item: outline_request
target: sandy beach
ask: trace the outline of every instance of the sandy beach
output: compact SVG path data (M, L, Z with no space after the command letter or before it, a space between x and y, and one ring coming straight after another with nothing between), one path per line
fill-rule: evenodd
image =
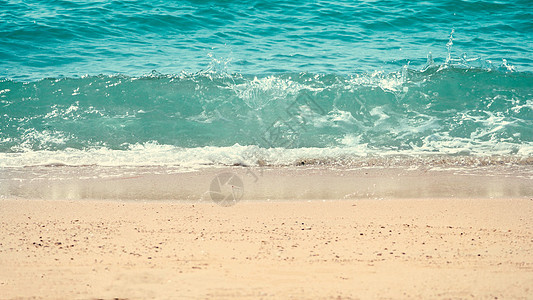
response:
M231 207L224 207L211 203L195 203L80 200L44 200L0 199L1 230L0 255L0 298L92 299L259 298L325 299L426 298L525 299L533 296L533 199L523 197L511 199L423 199L296 201L242 201Z

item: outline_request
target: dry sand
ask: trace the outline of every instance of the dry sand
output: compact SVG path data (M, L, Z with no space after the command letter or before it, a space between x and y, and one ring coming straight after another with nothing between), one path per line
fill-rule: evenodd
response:
M4 199L0 201L1 232L0 251L0 298L90 299L95 298L151 298L164 299L187 298L287 298L301 299L339 298L525 298L533 298L533 199L521 197L517 199L422 199L317 201L241 202L231 207L222 207L211 203L133 202L82 200L73 201Z

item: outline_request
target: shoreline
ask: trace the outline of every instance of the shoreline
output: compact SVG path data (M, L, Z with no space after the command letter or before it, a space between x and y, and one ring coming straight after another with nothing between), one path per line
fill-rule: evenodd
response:
M44 200L0 199L0 208L2 239L0 246L0 291L4 298L148 298L169 299L178 296L185 298L296 298L301 299L336 298L526 298L531 294L533 277L533 247L533 198L507 199L455 199L336 200L326 201L243 201L231 207L222 207L213 203L200 203L98 200Z
M213 192L234 193L230 198L234 202L242 200L258 201L293 200L379 199L413 198L526 198L533 195L533 170L530 165L519 166L495 165L483 167L479 166L473 167L441 168L429 165L415 165L407 167L360 167L356 168L323 166L252 167L238 166L214 168L210 166L204 169L187 171L165 167L134 167L128 168L89 166L77 167L59 166L16 168L5 168L0 171L0 198L5 198L74 200L79 199L95 200L100 199L119 200L154 201L161 200L195 202L210 202L213 198ZM233 183L225 185L229 179Z

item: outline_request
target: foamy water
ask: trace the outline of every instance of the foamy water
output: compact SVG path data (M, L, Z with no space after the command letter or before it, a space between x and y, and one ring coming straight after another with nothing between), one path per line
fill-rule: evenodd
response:
M312 163L357 165L364 158L396 156L424 157L463 156L491 162L494 155L509 163L526 164L533 153L533 97L532 10L527 0L504 3L449 1L436 3L331 1L326 3L275 1L230 2L172 1L103 2L79 1L75 3L30 1L22 3L9 2L0 9L0 107L0 168L13 168L32 166L158 166L187 169L209 166L282 166Z

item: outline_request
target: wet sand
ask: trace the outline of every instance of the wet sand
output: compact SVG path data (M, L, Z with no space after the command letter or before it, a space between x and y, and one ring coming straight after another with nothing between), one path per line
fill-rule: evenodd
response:
M418 162L412 165L394 166L386 166L387 161L376 162L369 160L364 162L370 165L383 164L377 167L321 166L252 167L238 166L220 168L208 167L203 169L184 172L181 168L157 167L42 166L0 169L0 197L11 198L58 200L100 199L105 200L160 200L199 202L211 202L212 181L221 174L233 174L239 180L233 185L239 187L241 191L239 199L256 201L279 200L394 199L437 198L517 198L533 196L533 167L528 162L524 165L514 164L470 165L465 166L456 160L443 165Z
M336 298L530 298L533 292L533 197L491 199L364 199L297 201L242 201L231 207L222 207L209 202L189 203L166 201L149 202L85 200L46 200L0 199L0 240L0 298L92 299L96 298L163 299L186 298L282 298L305 299Z

